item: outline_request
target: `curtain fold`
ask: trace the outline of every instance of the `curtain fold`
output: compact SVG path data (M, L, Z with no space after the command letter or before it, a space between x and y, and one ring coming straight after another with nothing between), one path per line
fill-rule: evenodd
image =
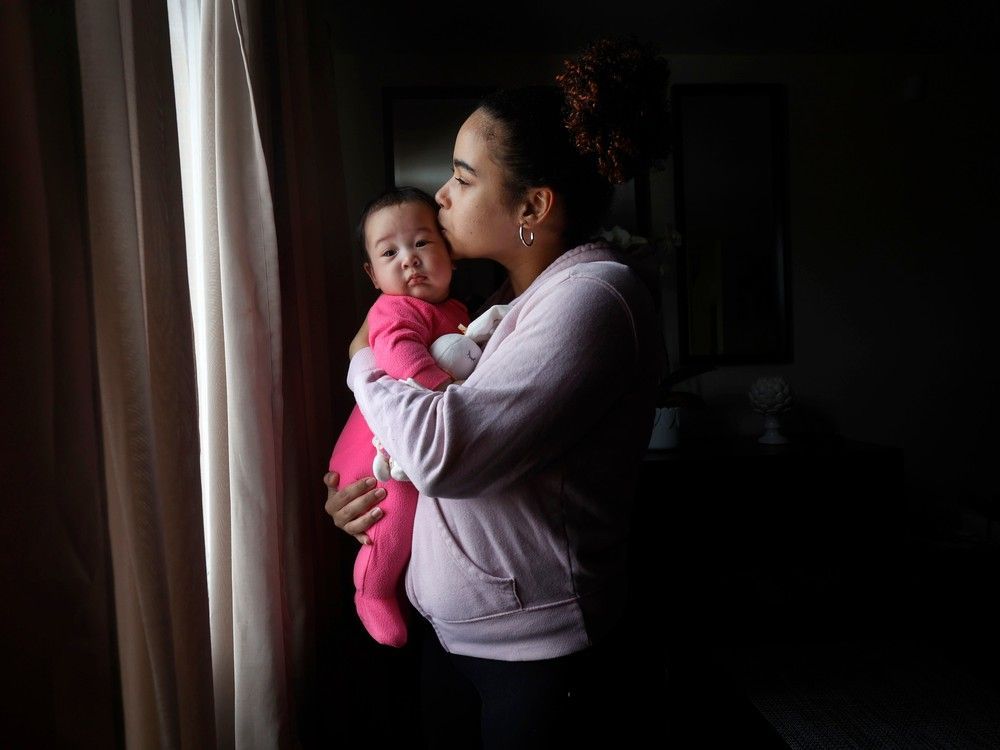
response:
M211 513L209 525L213 650L218 677L233 680L233 705L216 695L217 716L225 715L219 738L221 747L288 747L292 736L288 698L281 549L284 500L280 478L282 474L281 305L272 201L263 150L233 3L203 3L202 55L203 63L202 107L206 117L202 133L203 159L213 167L211 179L203 181L204 232L201 238L206 285L203 291L208 318L216 323L218 338L207 343L208 392L200 394L210 416L205 435L213 449L207 500Z
M287 504L286 549L299 551L286 565L286 580L292 608L292 661L296 678L293 697L303 738L314 747L350 741L341 721L359 687L350 664L353 657L371 667L364 657L367 633L360 632L353 605L352 570L357 544L337 529L323 508L327 493L321 482L337 432L353 405L353 397L345 385L346 345L360 325L351 277L358 262L351 242L341 158L332 52L329 37L329 8L317 3L277 1L274 5L272 44L264 46L276 79L269 82L277 112L273 118L274 142L270 159L282 284L286 434L296 437L285 441L285 495L297 501Z
M199 472L196 389L183 228L183 220L166 10L151 0L80 0L76 5L83 113L87 206L107 501L113 563L126 743L130 747L210 746L215 743Z
M73 9L71 4L0 2L0 98L5 110L0 119L0 420L0 556L2 567L3 636L0 640L0 707L4 744L11 747L123 747L110 554L104 498L89 266L80 139L80 100Z
M303 50L286 41L286 35L305 38L307 24L300 8L258 2L169 1L191 275L202 411L203 470L217 726L220 747L286 747L316 736L323 716L317 692L318 619L329 589L316 583L325 565L317 535L332 524L324 520L323 454L330 444L324 238L344 235L347 227L330 220L344 216L335 191L303 201L300 195L339 181L339 170L319 179L314 171L326 165L308 150L313 145L311 108L298 97L313 92Z

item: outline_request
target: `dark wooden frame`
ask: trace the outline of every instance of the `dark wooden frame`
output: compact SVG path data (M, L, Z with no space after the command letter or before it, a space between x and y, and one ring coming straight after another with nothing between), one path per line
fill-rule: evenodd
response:
M792 361L791 271L787 235L788 178L787 155L787 101L783 86L767 84L694 84L672 86L672 98L675 222L683 241L677 256L677 281L679 365L710 365L784 363ZM695 96L745 96L749 94L765 97L769 100L771 131L773 211L772 226L776 269L779 277L776 281L778 332L778 344L774 350L735 354L697 354L692 352L689 331L689 300L686 240L687 223L685 217L687 207L684 186L686 163L684 147L698 135L684 132L685 103Z

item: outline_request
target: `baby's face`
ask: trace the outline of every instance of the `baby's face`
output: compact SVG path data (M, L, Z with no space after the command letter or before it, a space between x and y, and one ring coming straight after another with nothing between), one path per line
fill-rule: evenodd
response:
M432 303L442 302L448 297L453 267L450 255L437 223L437 214L430 207L418 202L409 202L377 210L365 222L365 244L369 259L364 268L376 288L386 294L412 296Z

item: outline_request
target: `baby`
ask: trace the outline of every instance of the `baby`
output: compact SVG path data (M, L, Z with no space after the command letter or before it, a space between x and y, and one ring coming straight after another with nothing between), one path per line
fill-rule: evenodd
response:
M454 265L437 223L437 205L431 196L416 188L402 187L388 190L368 203L361 215L358 231L365 257L364 270L381 294L368 314L369 342L379 367L396 380L411 380L426 389L442 389L455 380L450 373L440 367L430 353L431 344L444 334L457 333L469 323L468 311L462 303L448 297ZM380 506L385 516L367 531L371 544L360 549L354 566L355 602L358 615L372 638L383 644L401 648L407 641L406 617L400 605L402 580L409 557L418 490L409 482L392 479L380 471L379 483L387 492ZM328 469L339 473L342 486L372 474L380 446L356 405L334 447ZM405 477L400 470L392 476Z

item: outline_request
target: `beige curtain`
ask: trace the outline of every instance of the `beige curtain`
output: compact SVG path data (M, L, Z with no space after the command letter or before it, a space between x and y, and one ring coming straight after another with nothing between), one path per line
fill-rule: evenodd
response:
M0 1L0 205L0 446L0 558L2 562L0 634L0 726L6 747L122 747L111 563L105 510L95 356L81 151L79 147L80 107L73 10L70 4Z
M138 1L0 2L0 94L7 110L0 122L0 329L3 358L3 503L4 599L10 610L0 644L4 657L3 740L16 746L159 747L292 747L325 745L341 734L339 708L354 686L341 675L353 611L347 586L355 548L324 515L322 476L334 436L351 403L343 383L343 348L358 323L351 287L330 58L319 4L162 3Z
M95 342L98 368L108 515L112 554L126 744L130 747L206 747L215 744L204 543L202 530L195 376L178 155L165 7L155 2L82 0L76 4L82 99L88 222L92 264Z

